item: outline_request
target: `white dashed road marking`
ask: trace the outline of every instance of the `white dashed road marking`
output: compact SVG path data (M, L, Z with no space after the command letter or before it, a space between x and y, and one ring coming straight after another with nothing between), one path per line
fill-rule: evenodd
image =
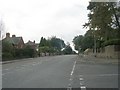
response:
M73 67L73 68L70 75L72 76L75 68L76 62L75 60Z
M70 75L70 80L69 78L70 83L68 85L67 90L72 90L72 86L73 78L73 74L75 69L76 61L75 61L71 72Z
M84 79L83 78L79 78L80 81Z
M84 86L79 87L82 89L80 90L86 90L86 87Z
M80 82L80 86L81 90L86 90L85 84L84 81L83 75L79 75L80 79L79 77Z

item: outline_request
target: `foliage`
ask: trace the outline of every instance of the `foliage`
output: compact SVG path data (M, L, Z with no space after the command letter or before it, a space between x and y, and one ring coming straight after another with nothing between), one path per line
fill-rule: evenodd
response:
M105 41L102 45L102 46L113 45L120 45L120 39L110 39L112 40Z
M73 42L75 46L75 50L79 50L79 47L80 49L82 45L82 41L84 37L81 35L74 37Z
M24 48L20 49L15 48L12 44L5 40L2 40L2 59L5 60L18 59L22 58L26 58L35 57L36 55L36 51L29 46L25 46Z
M38 51L40 57L40 53L46 53L44 54L49 53L49 54L52 53L58 53L59 54L62 48L65 47L65 44L63 40L55 37L53 37L49 39L46 39L42 37L41 38L39 45L39 53Z
M70 45L67 45L63 51L63 54L73 54L73 51Z
M15 49L15 58L29 58L37 56L36 55L36 51L29 46L25 46L24 48L20 49Z
M79 51L79 52L83 52L85 49L89 48L93 48L94 42L94 37L91 33L93 32L89 30L89 32L88 30L84 36L81 35L77 36L73 39L74 46L75 44L75 49Z
M14 48L11 43L10 43L6 41L2 41L2 58L5 60L9 59L13 59L15 51L14 52Z
M88 26L89 28L89 29L85 34L84 36L81 35L74 37L73 42L75 45L75 49L79 51L83 51L88 48L94 48L95 44L96 46L96 48L100 48L100 47L108 45L112 45L115 44L115 45L120 43L119 41L120 37L120 7L117 7L116 2L110 2L112 3L104 2L90 2L87 8L87 9L91 11L90 12L88 15L88 22L83 25L83 26L87 28Z
M93 30L97 29L98 33L99 31L99 36L105 38L105 40L109 40L111 36L110 31L111 33L111 30L119 29L120 31L120 25L119 23L120 19L119 14L120 16L120 7L118 7L116 6L116 2L110 2L112 3L108 2L110 3L106 2L99 2L101 3L94 2L90 2L88 7L86 8L91 11L90 12L88 15L89 19L88 23L85 23L84 27L88 27L88 25L90 29Z
M65 44L63 40L55 37L52 37L50 40L50 42L51 46L59 50L60 50L65 47Z

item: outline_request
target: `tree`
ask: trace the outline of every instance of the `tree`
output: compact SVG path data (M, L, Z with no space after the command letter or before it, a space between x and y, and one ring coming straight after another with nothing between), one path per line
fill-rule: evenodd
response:
M8 60L13 59L15 54L15 50L12 44L8 42L3 40L2 43L2 56L3 60Z
M120 14L119 10L120 12L120 7L117 7L116 3L114 2L109 3L107 2L98 2L100 3L94 2L90 2L88 7L86 8L91 11L90 12L88 15L89 19L88 23L84 23L86 24L82 26L87 27L88 27L88 25L91 30L95 30L95 28L98 32L99 31L100 38L101 37L103 37L107 40L109 40L111 36L110 37L111 30L114 30L119 28L120 31L119 21L120 19L119 14Z
M82 41L84 37L85 36L80 35L75 37L74 36L73 42L75 46L75 50L79 50L80 49L82 45Z
M59 50L60 50L65 47L65 44L63 40L55 37L52 37L50 40L51 46Z
M80 52L82 52L88 48L93 48L94 44L94 37L93 30L88 30L83 37L83 35L81 35L74 37L73 42L75 46L75 49ZM97 37L96 36L96 38L97 38Z
M46 46L46 39L42 37L41 36L40 44L39 42L39 47Z
M50 53L54 53L59 54L61 53L61 49L65 47L65 44L63 40L55 37L52 37L48 39L46 39L42 37L41 36L41 40L39 44L39 55L40 57L40 53L45 53L46 56L46 53L49 53L50 56Z
M63 54L73 54L73 51L70 45L67 45L63 51Z

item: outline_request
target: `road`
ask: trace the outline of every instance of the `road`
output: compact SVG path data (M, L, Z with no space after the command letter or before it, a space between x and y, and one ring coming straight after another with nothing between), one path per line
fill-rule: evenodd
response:
M52 56L42 57L25 60L18 62L9 63L5 64L2 65L2 84L3 88L84 88L118 88L118 69L117 64L105 63L97 63L93 61L95 60L84 60L84 58L76 55L62 55L60 56Z

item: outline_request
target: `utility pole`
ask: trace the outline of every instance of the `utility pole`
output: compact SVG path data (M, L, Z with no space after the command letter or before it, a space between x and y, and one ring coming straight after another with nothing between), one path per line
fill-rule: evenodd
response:
M96 58L96 38L94 33L94 55Z

